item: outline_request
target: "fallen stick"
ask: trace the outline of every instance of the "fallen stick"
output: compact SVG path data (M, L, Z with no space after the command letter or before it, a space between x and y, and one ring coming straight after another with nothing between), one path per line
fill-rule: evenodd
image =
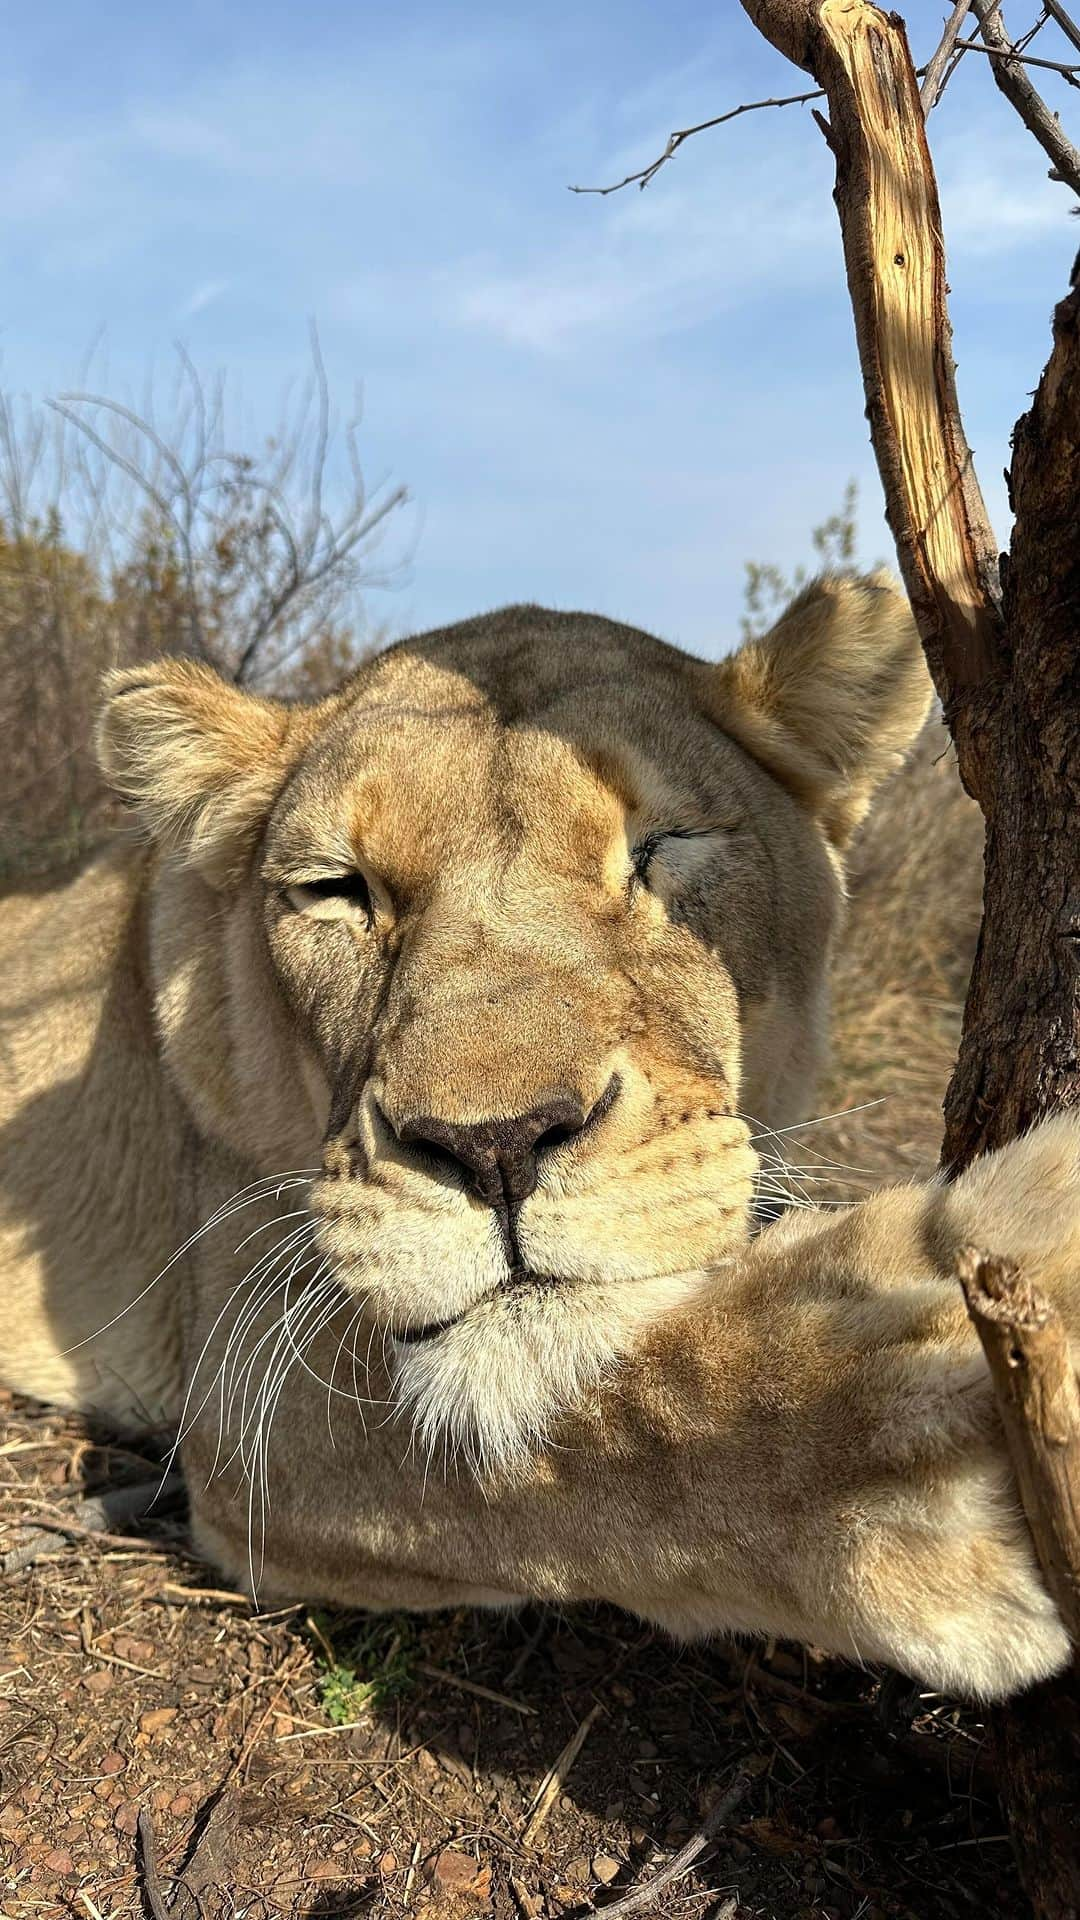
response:
M699 1829L685 1844L674 1858L646 1883L636 1887L615 1903L603 1909L604 1920L625 1920L626 1916L645 1912L655 1905L658 1897L690 1868L726 1824L730 1816L749 1790L750 1780L741 1773L712 1807ZM725 1903L717 1920L737 1911L737 1900Z
M598 1702L591 1709L560 1753L544 1778L534 1798L527 1821L521 1836L521 1846L530 1846L546 1820L553 1804L577 1759L594 1722L603 1709Z
M80 1501L64 1514L49 1515L38 1518L20 1541L0 1557L0 1574L9 1575L23 1570L45 1554L56 1550L57 1535L80 1539L92 1534L112 1539L114 1528L131 1524L145 1517L159 1501L163 1504L183 1492L183 1476L177 1471L155 1479L116 1489ZM125 1537L121 1544L130 1545L139 1543Z

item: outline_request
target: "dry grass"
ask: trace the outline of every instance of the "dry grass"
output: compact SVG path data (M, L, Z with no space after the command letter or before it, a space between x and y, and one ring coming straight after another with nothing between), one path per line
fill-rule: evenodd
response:
M964 996L982 910L982 816L960 789L953 750L940 722L926 728L914 756L888 786L853 856L850 913L833 981L834 1033L831 1067L820 1095L820 1112L843 1116L799 1137L817 1150L859 1170L844 1190L848 1198L890 1179L927 1176L936 1165L943 1128L941 1105L958 1043Z
M215 1588L216 1576L187 1557L182 1521L157 1519L126 1545L74 1540L0 1588L0 1912L24 1920L112 1920L149 1911L135 1829L148 1813L175 1920L433 1916L431 1920L578 1920L668 1856L738 1770L752 1782L731 1826L662 1904L665 1920L716 1920L734 1895L740 1920L940 1920L1019 1913L1019 1897L975 1715L795 1648L679 1650L611 1609L499 1619L466 1612L362 1627L342 1616L254 1615L245 1604L177 1590ZM915 767L898 778L858 856L851 919L837 977L838 1042L827 1106L884 1102L806 1134L816 1150L868 1169L846 1189L932 1165L978 902L978 828L929 736ZM75 1421L0 1400L0 1552L28 1516L61 1512L89 1488L147 1474L154 1464L98 1442ZM523 1835L549 1767L596 1707L585 1741L532 1846Z

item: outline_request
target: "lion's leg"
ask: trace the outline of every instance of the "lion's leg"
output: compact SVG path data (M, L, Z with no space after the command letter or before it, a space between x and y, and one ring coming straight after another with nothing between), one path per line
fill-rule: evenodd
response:
M229 1574L266 1594L383 1607L605 1597L685 1634L731 1629L799 1637L855 1657L888 1661L938 1687L990 1695L1031 1683L1064 1663L1067 1638L1040 1580L1012 1484L981 1351L950 1273L954 1248L974 1238L1014 1256L1050 1291L1080 1335L1080 1121L1057 1120L945 1189L937 1184L891 1190L846 1213L781 1221L717 1279L710 1297L658 1327L610 1382L597 1405L579 1409L518 1474L477 1485L463 1463L418 1459L396 1418L387 1377L359 1343L354 1387L348 1317L330 1323L284 1377L268 1343L243 1384L243 1361L226 1392L225 1445L218 1449L218 1414L195 1424L185 1446L198 1536Z

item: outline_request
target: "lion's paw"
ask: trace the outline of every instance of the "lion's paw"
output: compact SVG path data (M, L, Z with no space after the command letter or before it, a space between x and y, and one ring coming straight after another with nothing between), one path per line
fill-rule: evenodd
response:
M1028 1134L973 1164L942 1197L948 1241L954 1245L969 1243L1016 1261L1032 1280L1045 1288L1065 1313L1073 1332L1080 1337L1080 1146L1080 1111L1069 1111L1041 1123Z

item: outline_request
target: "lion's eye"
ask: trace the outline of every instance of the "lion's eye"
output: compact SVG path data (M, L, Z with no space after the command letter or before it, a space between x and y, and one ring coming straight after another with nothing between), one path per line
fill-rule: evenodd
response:
M693 861L694 857L687 843L700 842L707 848L707 843L714 842L719 834L732 832L739 823L726 821L720 825L701 828L679 827L649 831L631 849L631 863L635 880L650 885L650 868L655 857L662 848L666 849L669 862L677 872L686 867L687 855ZM680 847L686 849L685 853L680 853Z
M665 835L657 832L646 836L634 846L631 852L631 861L635 877L642 882L647 883L649 867Z
M308 911L321 918L361 918L370 929L374 923L374 904L368 882L360 872L330 875L291 885L285 890L290 903L296 911Z

